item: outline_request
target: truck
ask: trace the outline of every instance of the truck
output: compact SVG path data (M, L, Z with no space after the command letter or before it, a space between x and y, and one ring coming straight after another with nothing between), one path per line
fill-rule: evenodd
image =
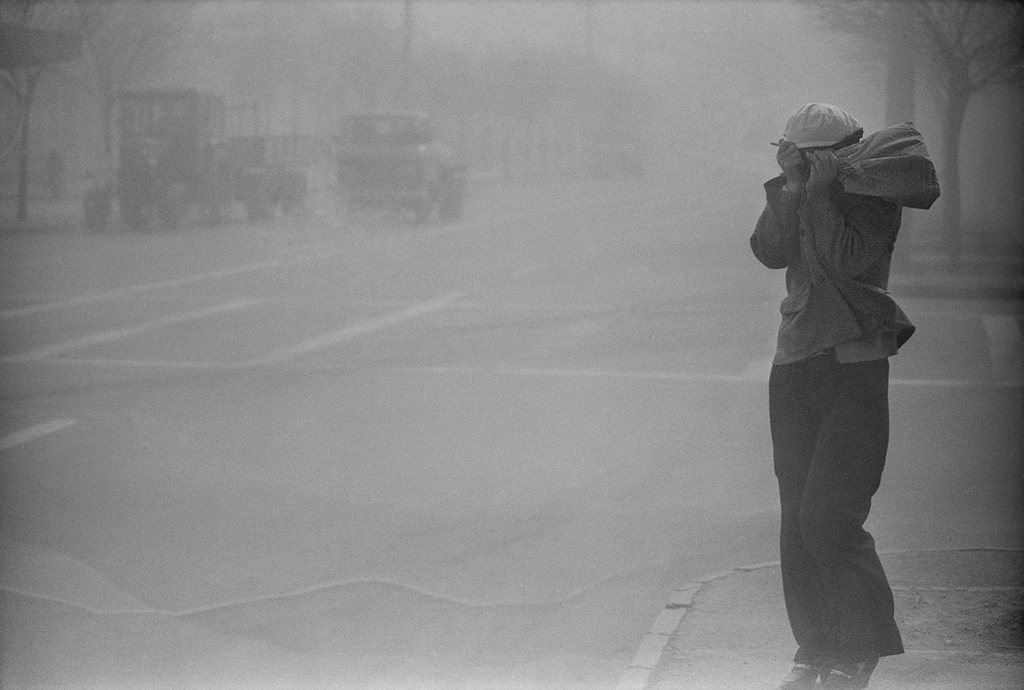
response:
M429 114L409 111L380 111L350 115L345 121L338 154L337 175L342 202L341 207L350 212L378 209L411 213L414 223L423 224L436 215L441 222L450 223L458 220L462 214L466 182L466 165L458 160L452 148L439 139L434 123Z
M140 230L159 225L176 229L191 207L202 206L214 223L219 222L223 201L229 194L229 182L223 162L223 99L213 94L190 89L163 90L142 90L123 92L118 95L118 121L119 147L115 180L86 192L86 218L92 230L103 231L110 213L95 208L104 201L103 193L116 197L123 219L130 228Z
M118 97L118 123L119 146L115 179L100 180L86 192L84 209L87 226L94 232L105 231L110 215L110 207L116 198L124 222L130 229L177 228L192 209L199 209L213 225L221 224L232 201L243 203L251 220L268 217L277 205L288 212L300 206L305 198L305 173L288 153L297 149L294 142L286 138L250 135L227 136L225 129L225 100L218 94L192 89L151 89L121 92Z

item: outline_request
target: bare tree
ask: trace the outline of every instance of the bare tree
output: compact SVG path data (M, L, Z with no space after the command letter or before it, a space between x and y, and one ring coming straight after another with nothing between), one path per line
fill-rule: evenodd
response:
M24 94L23 77L20 70L13 67L0 68L0 160L6 157L20 141L19 134L22 130L24 112L23 108ZM0 27L0 40L7 41L7 32L4 27Z
M1024 4L1005 0L903 0L897 3L890 0L807 0L819 13L826 26L838 31L859 36L886 49L895 43L912 46L920 62L930 74L940 109L943 138L942 149L945 166L943 185L944 214L942 235L952 268L960 269L963 240L961 224L961 191L959 169L961 132L966 110L974 94L989 87L1002 84L1024 85ZM896 11L900 14L899 21L894 21Z
M21 222L28 219L28 188L30 115L37 88L45 75L59 69L58 63L45 56L16 62L0 69L0 78L4 85L4 92L13 95L13 109L18 119L18 126L13 129L12 140L20 137L20 146L18 170L17 217ZM34 31L41 41L50 42L45 32L67 32L76 36L81 27L77 13L65 3L30 0L13 0L0 5L0 27L9 26L21 31L23 37ZM14 146L12 141L10 147L5 146L3 153Z

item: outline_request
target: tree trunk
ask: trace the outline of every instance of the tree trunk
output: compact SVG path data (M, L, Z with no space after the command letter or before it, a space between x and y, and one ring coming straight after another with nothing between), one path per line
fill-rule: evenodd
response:
M942 183L943 213L943 243L948 256L949 266L952 271L957 272L962 268L963 241L961 223L961 189L959 171L959 151L962 126L969 99L969 92L951 90L944 115L943 132L943 154L946 171L945 178Z
M536 150L536 119L533 113L528 113L525 118L525 128L524 165L527 176L535 177L537 173Z
M895 3L887 7L892 23L892 32L889 38L887 54L886 125L891 126L915 119L916 101L916 76L914 52L914 45L911 39L910 21L907 5ZM902 223L900 233L900 241L897 245L892 258L892 266L894 270L907 271L912 268L911 247L914 237L914 216L911 210L905 209L902 213Z
M19 157L17 210L17 219L23 222L28 220L29 165L29 143L30 117L35 88L38 78L38 74L29 74L23 102L24 108L22 126L21 149Z
M113 124L112 120L114 111L114 97L108 94L103 97L103 116L104 138L104 159L108 163L112 154Z

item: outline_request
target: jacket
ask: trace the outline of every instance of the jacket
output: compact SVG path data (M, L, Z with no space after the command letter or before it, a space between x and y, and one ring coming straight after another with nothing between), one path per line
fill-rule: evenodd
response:
M939 197L938 182L922 138L910 122L879 131L858 143L836 151L841 164L839 174L827 192L810 197L782 190L786 180L780 176L764 184L767 202L750 239L751 249L760 262L771 269L786 268L787 295L780 306L781 318L776 364L797 361L837 345L880 330L892 331L898 348L914 334L914 326L887 292L891 257L900 226L902 207L927 208Z

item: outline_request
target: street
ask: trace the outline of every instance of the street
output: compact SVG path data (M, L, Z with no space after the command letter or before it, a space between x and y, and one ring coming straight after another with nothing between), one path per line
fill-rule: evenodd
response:
M143 233L1 235L0 292L2 539L0 684L5 688L96 687L613 688L673 586L718 570L777 559L777 506L768 427L767 383L784 277L757 264L746 243L762 203L755 177L745 199L677 179L497 184L472 190L461 223L412 226L384 216L341 219L329 209L257 224ZM868 525L881 551L1020 546L1024 534L1021 470L1021 304L899 297L919 331L891 364L892 435L888 467Z

